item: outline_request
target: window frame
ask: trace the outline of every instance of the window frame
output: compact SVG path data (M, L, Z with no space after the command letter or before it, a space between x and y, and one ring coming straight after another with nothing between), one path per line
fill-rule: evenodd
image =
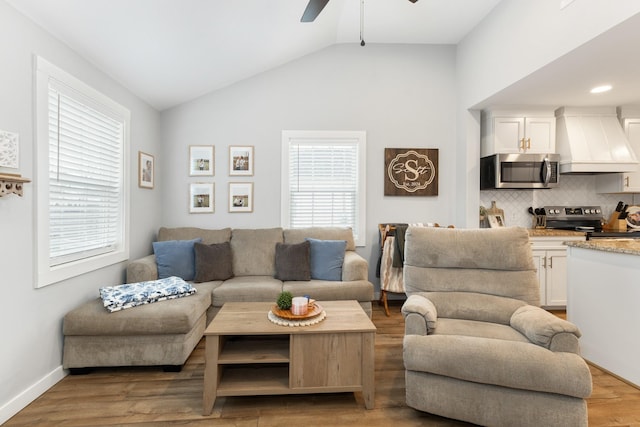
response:
M289 160L290 148L292 143L298 144L307 142L312 143L316 142L321 143L337 144L347 142L351 143L356 142L358 149L357 159L358 169L357 178L356 213L356 226L353 231L356 246L361 247L366 246L366 131L282 131L282 143L281 194L281 221L282 227L287 228L291 226L290 215L290 203L291 199L289 191L290 164Z
M130 111L93 88L39 56L35 56L34 63L35 73L35 117L36 121L35 166L35 189L36 195L35 210L36 226L35 230L36 266L35 288L40 288L111 265L129 260L130 174L129 136L130 130ZM55 85L62 85L81 96L88 106L108 112L123 122L121 171L120 201L118 215L119 224L117 241L114 250L52 266L50 262L49 234L49 89L50 82Z

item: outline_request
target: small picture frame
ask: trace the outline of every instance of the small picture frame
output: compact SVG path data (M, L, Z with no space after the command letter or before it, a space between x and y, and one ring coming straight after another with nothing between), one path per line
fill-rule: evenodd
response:
M238 212L253 212L253 182L233 182L229 184L229 212L233 213Z
M488 214L487 217L489 224L491 228L497 228L504 227L505 225L504 218L499 214Z
M195 145L191 145L189 148L189 176L214 176L215 164L215 146Z
M214 203L215 199L214 194L214 183L190 183L189 200L189 213L214 213Z
M229 176L253 176L254 172L254 146L229 146Z
M150 189L154 189L154 181L155 169L154 156L150 154L139 151L138 154L138 163L139 167L138 176L138 186L141 188Z

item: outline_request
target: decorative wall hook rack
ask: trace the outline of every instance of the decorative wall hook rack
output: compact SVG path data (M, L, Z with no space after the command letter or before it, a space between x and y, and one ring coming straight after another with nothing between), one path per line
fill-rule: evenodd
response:
M22 177L18 174L12 174L0 173L0 197L11 194L15 194L19 196L23 196L23 184L26 183L31 182L31 180Z

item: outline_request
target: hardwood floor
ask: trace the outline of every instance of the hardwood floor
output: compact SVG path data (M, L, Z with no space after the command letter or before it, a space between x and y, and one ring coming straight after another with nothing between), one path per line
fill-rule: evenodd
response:
M274 426L354 426L365 425L369 427L396 426L468 426L468 424L419 412L406 406L404 395L404 374L402 357L403 320L398 301L391 303L391 317L386 317L383 308L374 303L373 320L378 329L376 337L376 371L375 410L366 410L360 393L218 398L211 416L202 416L202 393L204 358L204 341L200 342L180 373L163 372L160 368L128 368L98 369L87 375L66 377L31 404L3 425L10 426L158 426L170 425L259 427ZM640 391L595 367L591 367L594 386L592 395L588 400L589 426L640 426Z

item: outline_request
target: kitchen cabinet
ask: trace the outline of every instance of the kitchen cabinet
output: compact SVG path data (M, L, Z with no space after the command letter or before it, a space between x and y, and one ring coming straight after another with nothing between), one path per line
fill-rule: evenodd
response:
M541 306L549 308L562 308L566 307L567 301L567 248L563 243L570 240L585 240L584 236L573 236L531 237L533 261L537 271L538 278L540 285L540 302Z
M528 153L544 154L555 153L556 130L555 125L555 117L553 111L546 112L522 113L498 111L483 112L482 129L481 156L483 157L495 154Z
M640 193L640 171L632 172L606 174L596 175L596 191L599 193ZM640 156L640 107L632 109L626 108L618 109L618 114L626 136L636 157Z

